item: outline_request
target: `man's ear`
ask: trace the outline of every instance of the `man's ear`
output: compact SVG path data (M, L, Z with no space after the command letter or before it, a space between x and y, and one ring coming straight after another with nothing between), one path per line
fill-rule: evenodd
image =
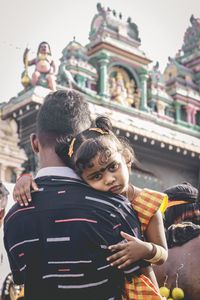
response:
M30 136L30 140L32 148L35 153L39 153L39 142L37 137L35 133L32 133Z

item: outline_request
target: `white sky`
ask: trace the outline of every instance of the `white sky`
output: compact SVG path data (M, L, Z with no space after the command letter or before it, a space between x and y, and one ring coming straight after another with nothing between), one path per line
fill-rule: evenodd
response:
M18 92L22 90L20 79L23 68L22 58L24 50L28 44L31 49L30 55L30 59L35 57L39 43L43 40L49 42L54 60L58 63L63 49L75 36L77 41L85 45L88 43L88 37L93 16L97 13L96 6L98 0L10 0L0 0L0 102L8 101L11 97L16 96ZM174 56L182 45L184 33L190 24L189 20L192 13L196 17L200 17L200 0L101 0L102 6L109 7L116 10L117 13L121 12L125 21L130 16L133 22L137 23L142 44L141 48L153 62L159 61L162 71L166 65L168 56Z

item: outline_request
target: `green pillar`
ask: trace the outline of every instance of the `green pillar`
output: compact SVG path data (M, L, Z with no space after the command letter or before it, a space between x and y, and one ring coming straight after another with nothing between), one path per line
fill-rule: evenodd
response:
M85 88L86 84L86 82L87 78L79 74L77 74L76 77L77 83L81 88Z
M144 111L149 111L149 108L147 104L147 83L148 75L146 70L145 69L141 69L139 72L139 75L141 83L141 94L140 105L140 109Z
M175 109L176 119L176 123L180 123L179 122L181 119L181 104L177 102L175 102Z
M108 85L108 72L107 68L109 61L109 56L107 54L103 53L101 55L100 53L99 59L98 59L100 71L99 76L99 95L106 100L107 100L108 96L108 89L107 91Z

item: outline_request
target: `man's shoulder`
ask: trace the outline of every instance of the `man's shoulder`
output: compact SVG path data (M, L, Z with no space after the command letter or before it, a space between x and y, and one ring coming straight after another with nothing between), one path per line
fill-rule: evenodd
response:
M4 220L4 226L6 225L9 219L17 213L20 209L21 208L19 204L17 203L13 204L13 205L6 214Z
M45 177L40 177L36 178L36 182L39 186L39 187L42 192L43 188L41 187L46 187L48 190L48 187L53 187L54 185L55 189L56 189L62 186L68 186L75 187L77 191L78 190L82 190L90 194L94 194L109 198L115 197L124 198L119 195L116 195L111 193L103 192L96 190L92 188L83 181L81 179L73 178L65 176L43 176Z
M36 183L37 183L39 187L39 191L44 192L55 192L59 194L66 195L67 198L69 194L77 198L82 199L87 199L91 197L96 198L98 198L104 200L108 202L113 202L113 200L115 200L121 202L126 202L127 200L125 197L108 192L104 192L96 190L92 188L83 181L79 179L69 177L53 176L48 176L44 177L41 177L36 179ZM41 198L42 196L42 192L41 194L39 193Z
M11 207L6 214L5 218L6 218L10 215L14 213L19 209L20 209L20 205L18 203L14 203Z

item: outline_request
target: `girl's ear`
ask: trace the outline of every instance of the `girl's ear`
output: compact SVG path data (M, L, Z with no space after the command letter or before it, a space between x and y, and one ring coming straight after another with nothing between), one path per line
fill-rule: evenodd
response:
M39 142L37 137L35 133L32 133L30 136L30 140L32 148L35 153L39 153Z
M130 174L131 172L132 168L131 170L132 165L132 161L129 161L127 164L128 170Z
M132 154L128 148L124 148L126 149L123 149L123 154L125 161L126 162L129 173L131 172L131 168L133 163Z

